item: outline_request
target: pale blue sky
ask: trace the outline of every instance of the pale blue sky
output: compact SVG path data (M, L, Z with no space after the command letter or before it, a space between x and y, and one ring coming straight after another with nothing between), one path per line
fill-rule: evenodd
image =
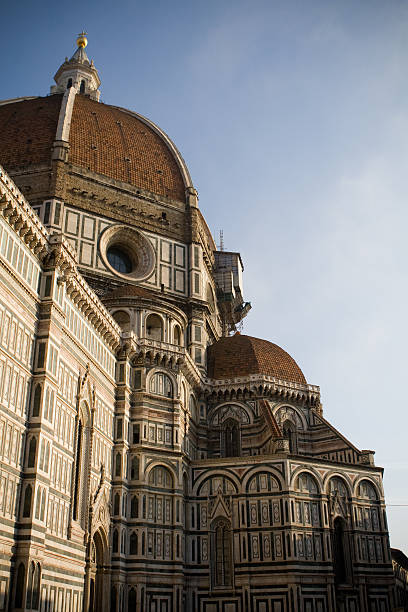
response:
M3 3L1 47L2 67L0 98L47 94L58 65L75 50L75 35L84 27L89 33L88 55L93 58L102 78L102 101L133 109L159 124L175 142L187 162L200 196L200 206L214 234L223 227L226 249L240 251L245 265L245 294L254 307L245 322L244 333L272 340L290 352L301 366L309 382L320 385L325 416L358 447L376 449L376 462L384 467L387 504L408 503L407 427L405 385L407 378L407 249L408 49L408 1L241 1L105 2L30 2ZM392 545L408 552L408 507L388 507Z

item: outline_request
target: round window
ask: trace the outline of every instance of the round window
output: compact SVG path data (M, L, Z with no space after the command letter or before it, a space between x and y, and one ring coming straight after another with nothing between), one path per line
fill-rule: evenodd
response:
M128 281L138 281L146 279L154 272L156 261L155 252L150 240L133 228L121 225L112 225L104 230L100 237L99 244L99 250L102 260L109 271Z
M122 249L116 246L108 247L107 253L107 257L108 261L113 268L118 272L125 274L130 274L133 268L132 261L128 254Z

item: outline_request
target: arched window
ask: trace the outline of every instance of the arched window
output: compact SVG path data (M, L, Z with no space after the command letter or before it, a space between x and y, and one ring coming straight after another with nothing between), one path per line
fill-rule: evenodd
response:
M136 555L138 552L138 538L137 533L133 532L130 537L129 546L129 553L132 555Z
M146 497L144 494L142 501L142 517L145 518L146 518Z
M146 319L145 325L146 333L146 337L150 339L161 341L163 336L163 324L162 320L158 315L154 314L150 314Z
M130 315L125 311L116 311L112 316L122 329L124 331L129 331L130 329Z
M142 536L142 555L145 555L145 534L143 531Z
M129 612L132 612L136 610L136 592L134 588L131 588L128 595L128 608Z
M48 472L49 466L50 446L50 442L46 442L45 447L44 467L44 471L47 472Z
M131 479L133 480L137 480L139 477L139 460L137 456L133 456L132 458L131 467Z
M38 610L40 601L40 594L41 572L41 568L40 563L37 563L35 569L33 582L32 605L32 610Z
M120 498L119 493L116 493L114 499L114 504L113 513L116 517L117 516L119 515L120 503Z
M150 382L150 392L159 395L170 398L173 397L173 385L171 379L165 374L161 372L157 372L151 377Z
M40 413L41 401L42 392L42 388L41 384L39 384L35 387L33 399L32 416L34 417L38 417Z
M228 457L240 456L240 424L234 419L228 419L223 423L222 436L222 442L223 456Z
M118 533L116 529L113 532L112 543L112 547L113 553L117 553L118 551Z
M41 487L38 487L37 491L36 500L35 513L35 517L36 519L40 519L40 515L41 497Z
M121 475L121 454L119 453L117 453L115 457L115 475L116 477L120 477Z
M28 461L27 466L31 468L35 466L37 439L33 436L30 441L29 446Z
M110 612L116 612L117 606L117 590L115 585L112 585L111 590L110 610Z
M181 331L179 325L175 325L174 327L173 334L173 343L176 345L180 346L181 344Z
M44 488L42 492L41 505L41 509L40 520L44 522L45 514L46 494L46 489Z
M218 518L211 524L211 571L213 587L225 587L232 586L232 551L231 530L230 523L224 518Z
M28 580L26 596L26 607L27 609L31 609L32 605L32 598L33 582L35 569L35 565L32 561L29 567Z
M25 491L23 509L23 518L25 518L30 517L31 513L32 492L32 488L30 484L29 483L26 487Z
M81 80L80 87L80 93L83 94L85 93L85 80Z
M79 501L80 489L81 463L83 436L83 425L81 419L78 422L77 438L76 453L75 470L74 485L73 508L73 519L78 521L78 513Z
M17 572L16 588L15 595L15 608L22 608L23 604L24 587L25 575L25 567L23 563L20 563Z
M138 518L138 497L136 496L132 496L131 501L131 518Z
M337 583L347 583L350 569L350 563L348 542L345 530L345 522L342 517L338 517L334 520L333 527L333 560L335 579Z
M296 426L290 420L286 420L283 425L283 437L289 440L289 453L297 453L297 433Z
M70 89L72 86L72 78L69 78L67 82L67 89Z

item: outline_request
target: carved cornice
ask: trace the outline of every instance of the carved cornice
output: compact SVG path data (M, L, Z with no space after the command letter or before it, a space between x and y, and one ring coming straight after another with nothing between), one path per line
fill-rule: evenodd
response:
M96 295L88 285L78 270L75 251L62 234L55 233L50 235L17 187L0 166L0 212L10 226L20 237L34 256L38 259L45 269L57 268L60 272L59 283L66 283L66 293L86 318L90 321L94 328L104 339L113 350L119 345L121 329Z
M313 385L291 382L262 374L254 374L246 377L242 377L220 380L208 378L204 378L202 391L204 395L236 395L240 393L246 393L269 396L274 395L291 401L302 402L312 405L320 405L320 387Z
M0 165L0 212L14 231L18 234L29 249L40 261L44 258L48 251L48 241L49 235L47 231L36 214L11 179L7 175Z

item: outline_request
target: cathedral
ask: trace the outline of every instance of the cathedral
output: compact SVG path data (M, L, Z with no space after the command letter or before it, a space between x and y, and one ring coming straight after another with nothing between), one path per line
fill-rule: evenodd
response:
M330 424L322 410L319 387L308 382L294 359L276 344L237 332L251 306L243 295L241 254L218 249L198 205L198 197L185 162L173 142L156 124L135 112L100 102L100 79L94 63L86 56L86 33L78 35L76 52L58 68L50 94L0 101L0 610L63 612L392 612L396 604L381 468L374 464L374 451L358 449Z

